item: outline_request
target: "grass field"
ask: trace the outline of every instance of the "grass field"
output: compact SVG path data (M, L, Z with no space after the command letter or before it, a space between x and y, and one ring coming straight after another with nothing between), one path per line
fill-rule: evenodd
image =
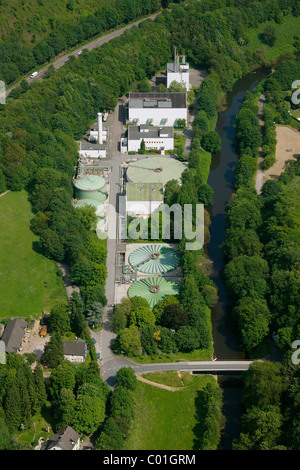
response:
M218 386L214 378L210 376L191 376L187 373L182 373L182 378L179 378L176 372L170 372L166 373L160 373L144 374L146 379L169 386L178 387L182 386L182 389L178 391L170 391L138 381L137 387L134 393L135 399L135 415L130 436L125 442L124 450L193 450L198 448L198 434L201 428L201 389L209 382L213 383Z
M287 52L297 52L293 45L294 41L294 35L299 35L300 21L299 17L289 15L284 17L282 23L278 24L272 21L267 23L260 24L257 29L249 29L248 34L249 42L248 46L253 54L256 51L262 46L264 46L266 51L266 59L271 60ZM267 24L271 24L275 27L277 34L277 38L273 48L263 43L259 37L265 28Z
M27 194L24 190L20 192L11 192L0 198L0 319L19 316L24 318L37 317L42 314L43 309L49 310L53 304L60 300L66 299L66 291L56 263L44 257L33 248L37 245L38 238L30 231L30 221L33 217Z

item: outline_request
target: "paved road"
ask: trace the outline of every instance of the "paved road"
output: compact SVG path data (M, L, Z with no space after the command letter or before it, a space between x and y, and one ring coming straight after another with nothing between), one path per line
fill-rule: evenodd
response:
M126 30L130 29L146 19L150 19L154 20L160 12L154 14L127 25L123 27L104 36L98 38L94 40L83 46L79 47L75 50L58 57L51 65L53 65L55 69L59 69L61 67L67 62L69 57L72 56L78 57L78 53L84 49L92 50L100 46L121 35ZM42 80L49 66L47 65L39 71L37 76L32 79L28 76L25 80L30 84L38 82ZM17 83L6 90L6 97L9 95L10 91L17 87L20 83Z

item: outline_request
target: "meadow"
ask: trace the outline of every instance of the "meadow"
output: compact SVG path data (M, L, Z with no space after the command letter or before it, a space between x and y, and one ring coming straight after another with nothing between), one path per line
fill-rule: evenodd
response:
M18 192L10 192L0 198L0 319L7 319L11 317L35 318L41 316L43 310L49 310L57 301L66 300L66 290L56 262L46 258L38 252L38 237L34 235L30 228L30 222L33 216L27 194L25 190Z
M199 449L199 439L201 435L201 416L203 405L201 391L209 382L218 386L213 376L192 376L187 373L182 373L180 378L176 372L169 372L165 373L153 373L143 375L148 380L176 388L174 392L139 381L134 393L135 401L135 415L130 436L125 442L124 450L190 450Z

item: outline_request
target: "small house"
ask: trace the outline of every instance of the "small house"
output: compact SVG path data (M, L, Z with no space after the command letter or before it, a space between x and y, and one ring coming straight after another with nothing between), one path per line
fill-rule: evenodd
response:
M80 436L71 426L67 426L51 436L47 441L42 444L41 450L80 450Z
M74 363L81 363L85 361L87 353L87 346L86 342L82 341L63 341L64 359Z

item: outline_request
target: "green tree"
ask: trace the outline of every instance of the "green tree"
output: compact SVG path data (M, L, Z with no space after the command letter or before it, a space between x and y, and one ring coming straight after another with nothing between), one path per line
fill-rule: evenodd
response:
M99 427L105 418L105 402L100 398L96 396L80 395L77 399L76 403L75 412L74 417L73 415L72 425L78 433L83 433L87 435L94 433Z
M76 335L77 336L81 336L85 325L84 306L84 304L78 292L74 291L70 299L70 325L71 329Z
M266 44L272 47L273 47L276 41L277 37L277 33L275 27L272 25L267 25L264 29L262 34L261 35L262 41Z
M4 400L4 404L5 420L7 426L10 432L13 432L19 429L21 423L22 418L21 401L20 394L17 386L16 379L16 370L8 371L6 382L6 392Z
M200 345L200 337L199 333L197 329L188 325L180 327L176 333L175 338L177 345L179 350L183 352L189 352L193 350L198 349Z
M10 433L8 427L5 422L4 419L0 418L0 450L7 450L9 449L10 441Z
M184 92L185 90L185 89L182 84L174 80L174 81L171 82L169 88L169 92L175 93L173 92Z
M56 331L51 335L50 341L45 345L44 352L41 358L42 363L51 368L55 368L64 360L64 356L63 345L60 333Z
M69 331L70 331L70 325L69 308L68 304L64 303L65 302L60 302L55 305L51 310L49 318L49 323L50 331L53 332L55 331L60 333L61 336Z
M59 397L61 389L66 388L74 392L75 386L75 373L74 368L72 364L67 362L63 363L58 365L52 372L50 378L49 390L51 395L54 399Z
M43 375L43 371L41 365L37 363L34 370L33 375L35 385L36 389L37 398L37 402L40 408L44 405L47 399L47 395L45 383Z
M104 312L103 306L102 304L98 302L93 302L85 312L85 318L88 324L91 328L98 328L101 324Z
M122 450L124 441L124 436L115 418L109 417L106 421L104 425L103 429L99 437L96 442L95 446L97 450Z
M139 355L141 351L141 346L140 335L138 327L136 325L132 325L128 327L130 328L126 328L120 332L118 337L119 341L119 344L121 348L127 355L132 356Z
M130 390L120 385L118 385L112 394L110 402L110 412L112 417L121 417L125 418L130 422L133 417L134 413L134 402L132 394Z
M184 326L188 324L188 316L187 312L183 309L179 303L174 303L176 304L170 304L165 307L161 318L161 322L162 326L172 329L177 330L182 326Z
M133 391L136 389L137 383L137 379L135 374L133 370L129 367L123 367L117 372L116 379L118 385Z
M261 343L264 338L269 334L269 324L271 316L265 300L263 299L256 299L245 297L239 301L233 312L238 316L238 321L242 336L243 343L247 351L250 351Z
M268 361L260 362L257 361L252 363L248 371L244 372L242 375L244 386L244 404L248 409L252 406L256 406L260 407L270 405L280 405L281 398L283 393L287 388L287 384L282 373L282 364Z
M55 422L56 420L55 429L58 431L66 426L70 426L72 422L75 413L76 401L75 396L70 388L62 388L59 393L59 396L56 401L55 414Z
M221 139L219 135L214 131L211 131L207 132L203 137L201 143L203 148L207 151L211 153L215 153L219 151L221 147Z

